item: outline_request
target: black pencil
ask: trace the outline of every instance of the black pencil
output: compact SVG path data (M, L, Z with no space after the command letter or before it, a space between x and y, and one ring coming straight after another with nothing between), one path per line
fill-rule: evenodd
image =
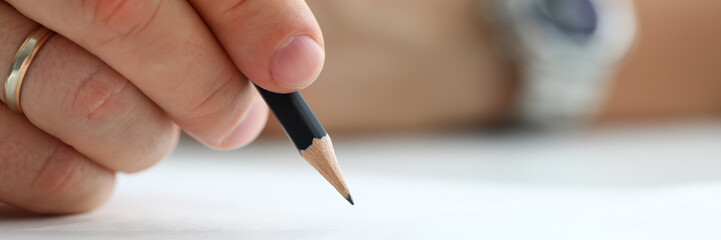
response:
M300 92L295 92L286 94L282 94L271 92L256 86L262 96L282 126L286 133L299 151L302 157L308 162L349 202L353 205L354 203L349 192L338 164L331 140L328 134L303 97Z

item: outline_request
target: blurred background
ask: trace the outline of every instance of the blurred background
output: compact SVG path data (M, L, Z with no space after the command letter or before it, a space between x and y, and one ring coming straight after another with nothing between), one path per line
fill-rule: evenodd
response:
M721 2L698 0L679 1L667 0L516 0L500 1L478 0L427 1L405 0L377 1L330 1L308 0L323 30L327 54L325 67L317 82L304 92L319 118L334 135L381 133L482 130L521 122L546 128L591 128L604 125L644 124L718 118L721 111L721 42ZM269 133L283 133L271 118ZM544 102L546 106L530 106L530 102ZM560 106L565 102L580 102L572 106Z

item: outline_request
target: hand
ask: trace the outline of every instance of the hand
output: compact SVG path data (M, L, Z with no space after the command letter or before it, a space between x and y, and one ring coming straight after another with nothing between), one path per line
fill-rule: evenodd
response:
M29 33L41 24L56 32L40 50L29 69L22 86L21 102L24 113L14 113L3 105L0 110L0 201L39 213L71 213L89 210L104 202L111 192L116 171L133 172L148 168L166 156L177 143L180 128L208 146L223 149L235 148L250 142L258 135L265 123L268 111L248 78L261 87L275 92L291 92L304 88L314 81L324 63L324 49L320 28L303 0L229 1L177 0L73 0L63 1L7 0L0 5L0 68L9 67L15 53Z

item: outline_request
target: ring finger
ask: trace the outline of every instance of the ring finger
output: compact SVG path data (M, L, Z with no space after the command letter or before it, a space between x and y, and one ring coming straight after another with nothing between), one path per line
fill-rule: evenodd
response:
M165 156L176 143L179 132L177 128L161 109L148 99L131 83L96 57L60 35L54 35L40 50L29 68L23 84L20 99L24 113L29 121L42 130L56 137L99 164L113 170L133 172L144 169L157 162ZM0 3L0 32L5 33L0 38L0 66L9 66L15 52L25 39L38 25L20 14L3 2Z

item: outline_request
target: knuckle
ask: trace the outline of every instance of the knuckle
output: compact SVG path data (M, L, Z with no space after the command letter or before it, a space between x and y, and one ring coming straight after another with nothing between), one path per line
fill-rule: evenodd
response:
M86 76L80 79L80 83L77 88L70 92L72 101L69 101L70 112L71 117L87 124L100 125L95 123L105 123L111 121L117 121L117 117L121 116L132 110L134 104L125 98L124 93L128 88L133 87L125 80L104 76L102 74L104 66L99 66Z
M83 171L78 171L83 159L68 146L60 143L58 143L52 152L44 158L43 165L36 175L33 185L39 193L46 197L52 197L62 195L72 188L73 181L77 179L78 173Z
M238 102L236 98L247 94L238 94L238 89L242 89L241 82L241 77L240 73L233 69L229 68L225 71L221 71L211 82L211 86L217 86L213 89L210 89L206 94L202 95L197 99L183 108L182 113L187 119L196 120L214 119L220 115L227 114L228 110L233 110L237 108L235 106Z
M236 0L232 1L228 1L224 2L228 5L223 6L221 12L224 16L232 19L241 17L243 14L244 16L247 11L248 5L249 0Z
M44 162L33 181L31 187L39 196L38 203L27 206L28 210L38 213L72 213L84 211L91 209L103 202L114 181L96 181L99 179L93 179L94 184L87 184L88 176L92 166L88 160L67 145L58 142L53 151L45 157ZM99 182L105 184L97 184Z
M167 156L177 142L179 135L179 129L167 116L164 112L151 102L130 82L106 65L101 65L89 71L85 76L78 78L75 87L67 92L68 96L61 107L66 110L64 116L86 129L92 129L93 135L90 139L96 139L90 146L79 146L86 151L92 152L88 156L103 164L108 169L126 172L135 172L149 168ZM114 145L121 141L123 145ZM96 138L102 135L102 139Z
M179 128L159 109L150 109L148 105L149 101L129 81L102 73L104 69L90 74L80 82L76 90L70 92L72 100L68 104L70 119L82 124L88 129L92 129L97 136L111 136L112 141L100 140L107 145L118 141L126 143L122 146L113 146L105 148L102 156L92 156L111 169L126 172L135 172L149 168L167 156L176 144L179 136ZM118 159L121 155L124 159Z
M128 160L123 166L117 168L118 171L129 173L135 173L150 168L168 156L172 151L179 141L180 131L174 124L170 123L167 125L172 125L166 130L161 131L148 138L150 141L138 141L138 143L142 142L142 146L138 145L137 149L141 149L134 159L125 159Z
M163 0L96 0L88 2L91 4L90 8L92 12L92 20L89 24L105 31L103 35L105 39L101 39L99 43L105 43L126 38L141 32L145 27L149 25L157 14Z
M178 107L174 113L174 117L179 125L185 130L209 146L221 146L223 139L233 128L240 120L249 107L253 96L253 89L247 80L235 69L228 68L228 70L220 70L217 75L211 78L207 85L213 87L200 91L176 106Z

